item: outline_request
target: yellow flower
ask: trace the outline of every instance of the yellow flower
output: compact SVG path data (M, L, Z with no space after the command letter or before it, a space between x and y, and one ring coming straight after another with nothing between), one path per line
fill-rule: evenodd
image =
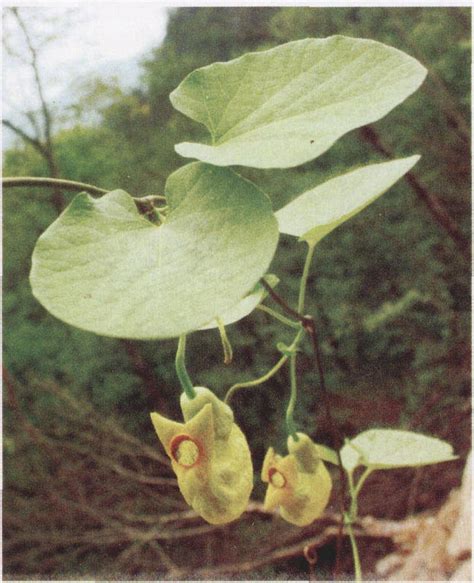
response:
M318 454L318 447L306 434L298 433L298 442L291 437L288 438L288 447L289 455L283 457L275 453L273 448L269 448L264 460L261 477L264 482L269 482L263 507L268 511L280 506L281 517L293 524L300 526L305 526L311 523L321 515L328 503L332 487L332 481L329 473Z
M243 513L247 505L253 485L253 470L249 448L245 437L239 427L235 424L232 410L212 393L209 389L195 386L196 396L191 400L183 393L181 397L181 407L185 423L172 421L156 413L151 414L152 422L176 473L179 487L187 503L210 524L222 524L236 519Z

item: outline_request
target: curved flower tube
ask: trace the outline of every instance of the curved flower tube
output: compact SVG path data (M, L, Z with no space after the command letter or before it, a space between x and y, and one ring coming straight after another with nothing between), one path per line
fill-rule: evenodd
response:
M209 389L202 387L195 387L196 396L190 400L183 392L181 399L181 407L185 423L179 423L168 419L156 413L151 413L152 422L160 440L171 460L172 467L177 477L179 487L187 503L210 524L223 524L236 519L243 513L247 505L253 485L253 470L250 452L246 439L239 427L235 424L232 410L212 393Z
M329 473L318 454L318 447L306 434L298 433L298 442L290 436L288 440L288 447L289 455L283 457L275 453L273 448L269 448L264 460L261 477L264 482L269 482L263 507L268 511L280 506L280 515L287 521L298 526L304 526L308 525L321 515L328 503L332 487L332 481Z

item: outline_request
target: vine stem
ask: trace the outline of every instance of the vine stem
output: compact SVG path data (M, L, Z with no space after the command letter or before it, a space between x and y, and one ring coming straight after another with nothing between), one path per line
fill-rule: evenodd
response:
M111 191L96 186L85 183L63 179L48 178L42 177L6 177L1 179L3 188L35 187L54 188L61 188L65 190L78 191L84 191L94 195L103 195ZM159 195L152 195L134 199L139 209L148 203L150 204L155 201L166 201L166 197Z
M344 522L347 528L347 532L348 532L352 550L354 563L354 571L355 579L354 579L357 583L362 581L362 573L359 554L356 539L352 527L352 523L348 516L345 514Z
M281 314L262 304L257 306L257 309L263 312L267 313L279 321L293 328L300 329L300 323L285 317Z
M275 292L269 293L272 298L290 315L297 318L302 324L311 339L314 357L323 397L326 418L330 427L337 453L339 472L341 487L339 490L339 502L341 518L337 540L335 575L339 572L340 566L340 559L342 548L342 537L344 525L345 502L347 489L346 478L341 459L340 450L343 444L343 439L333 417L329 400L329 394L326 386L321 354L316 330L316 326L314 318L304 314L305 299L307 283L311 264L314 255L315 245L308 244L308 248L299 289L298 306L298 311L296 312Z
M26 187L38 187L55 188L60 187L67 190L80 191L85 191L91 194L100 195L106 194L109 191L89 184L62 179L58 179L38 177L6 177L2 179L2 184L3 188Z
M315 320L312 316L304 315L305 299L307 284L310 268L314 253L315 245L308 244L308 248L300 284L297 311L293 310L274 290L264 284L271 297L290 315L299 320L310 337L317 371L320 382L320 387L322 392L326 418L330 428L336 448L341 486L339 490L339 503L341 515L337 540L336 555L336 562L334 574L335 578L340 570L340 560L342 549L342 538L345 520L345 504L347 488L346 479L341 457L340 450L343 444L343 438L333 418L329 398L329 393L326 386L321 354L317 336ZM287 424L289 431L293 426L288 423L288 411L291 416L291 422L296 392L296 384L295 371L296 353L290 363L290 376L292 380L292 394L287 412ZM356 575L360 577L360 563L356 541L350 526L350 532Z
M263 305L257 306L260 310L268 313L283 323L290 326L299 328L299 332L288 349L289 355L284 355L273 368L264 375L255 380L242 383L238 383L230 388L225 398L226 404L235 392L235 391L241 388L252 387L256 386L268 380L290 359L290 384L291 388L290 397L286 412L286 423L288 432L296 442L298 439L294 418L294 409L296 404L297 394L296 361L297 355L296 350L303 334L304 330L301 326L305 320L301 313L304 308L304 301L306 285L312 256L312 251L309 257L307 257L303 274L300 284L298 310L297 312L287 304L279 295L275 293L272 287L262 278L260 282L275 302L279 304L285 311L299 322L296 322Z
M314 253L315 246L314 244L309 246L308 251L306 257L300 285L298 301L298 313L302 315L304 313L305 299L306 290L307 284L310 268Z
M274 366L264 375L256 379L249 381L238 383L232 386L228 391L223 401L227 404L230 400L236 391L242 388L249 388L257 386L267 381L277 373L287 361L289 356L285 353ZM288 352L295 350L299 343L304 331L301 326L292 343L288 348Z
M225 396L224 401L227 405L235 392L243 388L249 388L260 385L268 380L277 373L280 368L285 364L288 358L285 354L266 374L258 378L253 380L234 384L230 388Z
M188 397L189 399L193 399L196 395L193 384L186 369L185 362L186 334L185 336L184 334L179 337L177 353L176 354L175 363L176 371L179 381L184 392Z
M296 441L298 441L296 426L294 420L294 413L297 397L297 384L296 365L297 353L295 349L290 356L289 368L290 372L290 385L291 389L290 396L286 412L286 422L288 434ZM314 251L314 245L309 247L304 266L299 288L298 305L297 311L300 316L303 316L307 283L311 262Z
M371 467L367 467L361 476L353 492L353 499L355 502L353 508L353 519L356 520L358 512L357 502L360 491L367 478L369 477L373 470Z
M294 409L296 404L297 396L297 389L296 366L296 351L291 353L290 358L289 366L290 372L290 385L291 389L290 396L286 412L286 422L288 434L295 440L293 441L299 441L294 420Z
M355 581L358 582L362 581L362 573L358 548L356 538L352 529L352 524L357 520L358 514L358 496L364 483L372 472L372 468L367 467L360 477L355 487L354 484L352 471L348 471L348 479L351 502L349 513L344 513L344 524L346 525L350 540L353 557L354 567Z
M270 296L277 304L281 306L284 311L289 315L303 324L305 320L304 316L303 316L291 307L280 295L276 293L270 285L262 278L260 280L261 284L266 290Z
M336 576L340 568L340 559L342 548L342 539L344 524L345 503L347 490L346 477L343 466L340 451L343 444L343 439L332 415L331 406L329 400L329 393L326 386L324 372L314 319L310 317L307 317L306 329L311 339L317 369L320 382L320 386L323 397L323 404L327 421L328 421L336 451L338 460L339 475L341 487L339 489L339 505L341 514L341 518L337 540L335 575Z
M334 441L337 447L337 451L339 464L343 486L344 498L346 490L346 482L339 450L343 444L343 439L338 428L335 423L333 418L329 401L329 394L326 386L323 365L316 330L315 319L311 316L302 314L295 310L263 279L260 282L270 296L287 314L300 322L305 330L311 338L317 371L320 381L321 388L323 395L325 411L328 422L330 426ZM310 265L314 251L314 246L309 245L308 254L305 262L299 296L302 298L301 303L304 304L305 289ZM303 304L302 311L305 309Z

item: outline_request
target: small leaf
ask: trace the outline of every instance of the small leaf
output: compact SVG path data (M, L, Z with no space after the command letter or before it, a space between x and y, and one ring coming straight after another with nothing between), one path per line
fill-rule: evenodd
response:
M259 281L250 292L234 306L219 317L224 325L228 325L237 322L248 315L261 303L268 293ZM268 274L263 277L272 288L278 284L279 278L272 274ZM219 327L215 318L213 321L200 328L200 330L205 330L217 328Z
M132 197L123 191L114 191L96 200L84 193L77 195L64 213L51 225L38 241L33 254L31 280L34 295L53 315L74 326L107 336L142 339L175 337L194 330L230 309L251 289L265 272L273 256L278 241L278 229L268 198L259 189L230 170L194 163L180 169L170 177L170 183L180 201L161 226L154 225L139 215ZM185 195L180 191L185 184Z
M439 439L408 431L385 429L374 429L363 432L345 444L341 451L341 455L343 466L347 471L352 472L357 466L362 465L376 469L387 469L405 467L416 467L448 461L458 458L453 453L452 445Z
M276 213L281 233L297 236L307 241L310 246L315 245L327 234L362 210L387 190L400 178L413 167L420 157L414 156L408 158L368 165L334 178L299 196Z
M196 70L187 76L170 97L174 107L189 117L205 125L211 133L212 144L184 143L176 145L176 151L184 157L191 157L220 166L243 165L258 168L283 168L296 166L315 158L331 147L335 141L349 131L380 119L417 89L426 76L426 69L415 59L396 49L375 41L341 36L333 36L325 39L307 39L291 42L266 51L250 53L226 63L216 63Z
M321 444L315 444L320 458L324 461L331 463L335 465L339 465L338 455L336 451L329 447Z

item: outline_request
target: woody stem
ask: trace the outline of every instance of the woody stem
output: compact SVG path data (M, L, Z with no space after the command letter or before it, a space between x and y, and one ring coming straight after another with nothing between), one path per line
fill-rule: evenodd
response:
M290 384L291 388L290 397L286 413L286 422L288 434L296 441L299 441L293 416L297 398L297 386L296 365L297 349L301 336L302 338L303 328L301 330L290 347L292 351L289 358L290 372Z

